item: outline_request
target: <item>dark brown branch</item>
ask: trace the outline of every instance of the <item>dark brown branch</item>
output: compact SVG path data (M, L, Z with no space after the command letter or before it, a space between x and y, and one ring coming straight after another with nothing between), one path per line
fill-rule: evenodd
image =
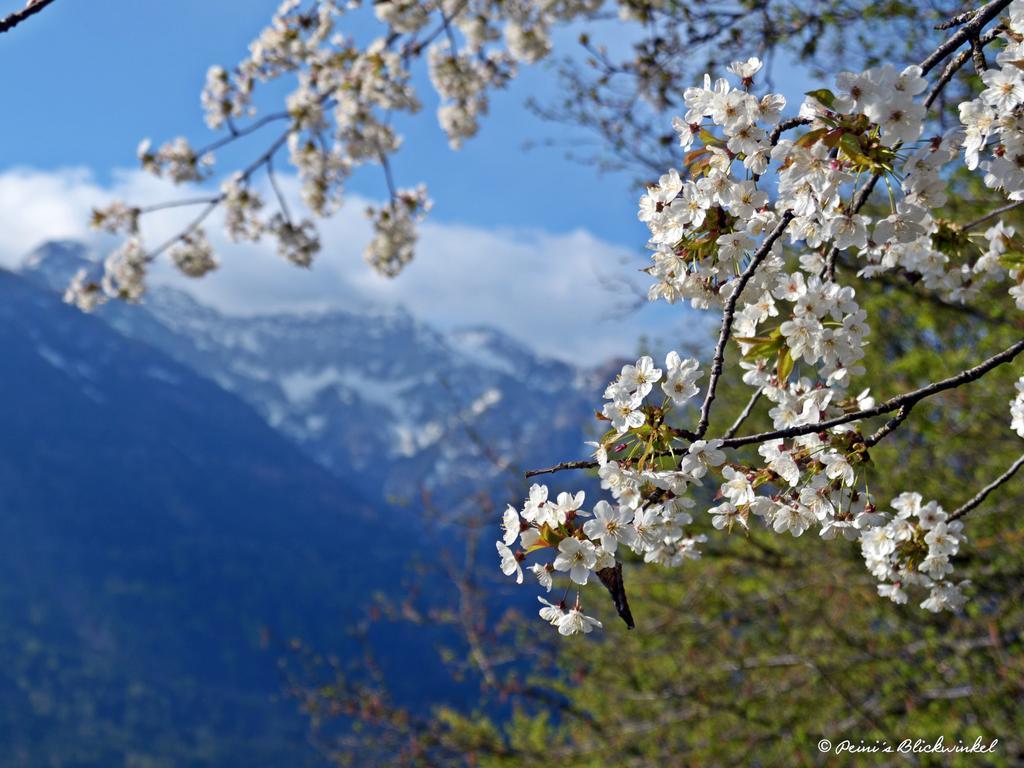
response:
M1024 201L1017 201L1000 207L981 217L962 226L961 230L966 231L986 223L1006 213L1024 205Z
M852 202L851 211L851 215L856 214L862 209L867 202L875 186L882 176L880 172L874 174L859 192ZM823 280L834 281L836 261L840 253L840 249L834 246L829 249L825 259L825 263L819 276Z
M793 211L786 211L773 231L767 236L758 249L752 256L746 268L737 280L736 285L726 302L723 312L722 326L713 358L707 393L701 407L700 416L695 432L698 438L703 437L708 427L711 407L716 395L717 385L722 373L726 346L731 334L736 306L745 287L755 272L794 217Z
M959 519L981 504L990 493L1011 479L1016 472L1024 465L1024 455L1022 455L1011 465L1009 469L980 491L972 498L952 513L949 518L951 521Z
M864 441L865 446L869 448L874 446L901 424L908 416L912 407L912 405L901 406L896 415L889 420L881 427Z
M950 61L946 66L930 92L926 96L923 103L926 108L930 108L935 101L947 85L951 82L953 78L969 59L970 55L970 51L964 51L959 54Z
M811 120L807 118L796 117L785 120L779 123L771 132L770 136L771 146L777 145L783 132L800 126L809 124Z
M991 370L1012 360L1024 350L1024 338L1001 352L989 358L980 364L961 373L893 398L872 408L849 413L818 423L795 426L772 431L724 439L721 447L732 448L761 443L776 439L786 439L828 430L841 425L886 414L906 407L908 411L918 402L941 392L970 383L982 377ZM529 472L526 476L531 476L575 469L589 469L598 466L596 460L567 462L544 469Z
M980 78L988 68L988 65L984 54L983 47L978 37L971 38L971 54L976 73Z
M893 398L873 408L850 413L815 424L800 425L768 432L728 439L723 441L723 447L738 447L780 438L789 438L828 430L844 424L889 413L905 406L912 406L922 400L946 390L952 389L977 380L993 369L1012 360L1024 350L1024 338L984 362L955 376L950 377Z
M555 473L561 471L580 469L590 469L598 466L598 462L591 460L581 460L579 461L570 461L561 463L547 468L527 471L524 476L528 478L540 475Z
M753 394L746 405L733 424L723 436L723 438L729 438L734 437L742 425L749 416L761 396L763 392L763 388L758 388Z
M975 11L971 10L956 15L947 21L933 27L937 30L946 30L964 23L969 20L972 15Z
M972 56L972 50L965 50L952 59L944 69L936 83L926 97L923 103L926 108L931 106L943 90ZM993 41L1001 30L1002 26L989 30L978 38L976 45L981 48ZM972 40L972 46L975 45Z
M953 35L941 45L921 63L922 74L926 74L965 42L978 38L983 27L997 17L1004 9L1010 5L1011 0L993 0L978 9L974 16L967 22Z
M0 33L7 32L32 16L39 13L56 0L32 0L22 9L12 13L0 20Z

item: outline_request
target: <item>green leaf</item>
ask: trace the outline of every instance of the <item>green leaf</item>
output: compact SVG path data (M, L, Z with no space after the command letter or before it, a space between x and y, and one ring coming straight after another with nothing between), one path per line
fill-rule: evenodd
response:
M1000 256L998 260L1000 265L1008 269L1019 269L1024 268L1024 252L1014 251L1008 251Z
M845 156L857 165L869 167L873 165L873 160L864 153L857 137L852 134L844 133L839 142L839 149Z
M784 347L779 353L777 365L777 374L780 387L788 380L794 369L795 363L788 347Z
M804 148L810 147L827 134L829 129L825 128L819 128L806 133L796 140L795 145Z
M770 357L778 352L785 342L779 337L763 343L757 344L750 348L744 356L745 359L756 359L766 357Z
M835 102L835 95L828 89L823 88L805 92L805 95L810 96L815 99L828 108L832 109Z

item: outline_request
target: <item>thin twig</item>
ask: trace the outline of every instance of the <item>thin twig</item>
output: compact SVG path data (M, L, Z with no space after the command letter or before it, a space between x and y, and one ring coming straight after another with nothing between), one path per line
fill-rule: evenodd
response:
M809 124L812 121L808 118L795 117L785 120L779 123L772 131L770 135L770 141L772 146L777 145L783 132L800 126Z
M291 225L292 220L286 200L279 186L273 166L273 156L267 159L266 168L269 182L276 197L280 208L286 222Z
M725 438L729 438L734 437L742 425L751 413L754 407L760 398L763 392L763 388L758 388L753 394L745 407L736 420L723 436Z
M1024 455L1021 455L1010 467L1010 468L990 484L986 486L967 502L957 509L950 515L949 520L956 520L962 517L981 504L984 500L991 492L1007 482L1024 464Z
M889 434L907 418L913 405L911 404L900 407L896 415L889 420L881 427L864 441L866 447L871 448Z
M1024 201L1016 201L1000 207L981 217L962 226L960 230L966 231L986 223L1006 213L1024 205Z
M907 406L908 410L918 402L941 392L970 383L982 377L991 370L1012 360L1024 350L1024 338L1011 346L974 367L958 374L892 398L872 408L849 413L821 422L784 428L772 431L723 439L721 447L732 448L761 443L776 439L786 439L829 430L841 425L890 413ZM595 461L569 461L545 469L531 471L528 476L551 473L565 470L594 468L599 464Z
M974 16L921 63L922 75L926 74L965 42L978 37L983 27L999 15L1005 8L1009 6L1012 0L993 0L978 9Z
M56 1L54 0L35 0L20 10L12 13L0 20L0 33L6 32L12 29L22 22L34 15L37 14Z
M202 224L218 207L223 200L223 196L219 196L212 202L194 219L189 224L185 229L166 241L148 254L145 259L148 261L153 261L165 251L179 241L193 234Z
M562 471L580 469L589 469L598 466L597 461L587 460L579 461L568 461L544 469L532 470L526 472L524 476L528 478L540 475L556 473Z
M271 162L276 153L284 146L292 132L292 128L289 126L262 155L252 162L248 167L243 170L240 177L242 181L248 181L253 174L262 166L264 166Z
M200 157L223 147L239 139L249 135L274 122L290 119L291 115L287 112L276 112L265 116L246 126L239 128L232 125L228 134L197 150L195 156Z
M208 217L218 208L225 198L224 193L206 199L207 206L185 229L156 248L146 256L146 261L152 261L177 242L187 237L197 230ZM248 182L254 173L261 167L265 166L270 170L273 157L286 142L292 131L290 126L261 156L254 161L241 173L240 178L243 182ZM172 204L166 207L174 207Z
M184 199L155 204L138 208L137 210L139 214L147 214L163 210L184 207L189 207L197 205L208 205L219 201L221 196L210 196Z
M1024 350L1024 338L978 365L961 373L893 398L873 408L857 411L814 424L799 425L768 432L723 440L723 447L738 447L780 438L789 438L817 432L822 432L844 424L889 413L905 406L912 406L922 400L946 390L952 389L977 380L993 369L1014 359Z
M767 236L758 249L752 256L746 268L739 277L734 288L726 302L723 312L722 324L712 363L707 393L701 407L699 422L695 431L697 437L701 438L707 432L711 407L716 395L717 385L722 373L726 346L731 334L736 305L745 287L761 263L771 250L775 243L782 235L794 216L793 211L786 211L773 231Z
M851 215L857 214L864 206L867 202L875 186L882 176L881 171L874 174L859 192L856 197L852 202ZM833 246L829 250L826 256L824 265L819 276L821 280L832 282L835 278L835 271L836 261L841 250L837 247Z
M470 0L460 0L459 4L452 12L451 16L446 16L442 8L440 12L442 22L422 40L418 42L411 41L407 43L402 54L404 61L408 61L409 57L419 55L427 46L448 29L450 22L455 20L468 6ZM393 41L390 37L388 42L392 43L400 36L395 33ZM454 54L457 46L452 42L452 53Z
M944 89L952 80L956 74L970 58L970 51L963 51L951 60L946 66L930 92L927 95L923 102L925 108L930 108L933 103Z
M383 170L386 183L389 193L390 198L393 202L397 200L397 191L389 159L382 149L378 153L381 166Z

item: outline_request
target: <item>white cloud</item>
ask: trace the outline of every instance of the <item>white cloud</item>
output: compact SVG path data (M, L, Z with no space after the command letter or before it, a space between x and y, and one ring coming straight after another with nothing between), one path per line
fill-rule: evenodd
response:
M43 240L60 238L81 239L88 236L88 218L90 205L104 198L105 193L93 180L89 172L83 169L71 169L52 174L23 169L14 169L0 175L0 266L13 267L25 253Z
M163 266L154 273L154 282L168 282L187 287L199 300L236 314L385 303L403 305L419 318L440 328L482 324L498 327L542 352L561 358L598 362L614 355L629 356L635 352L638 338L685 320L685 310L661 306L623 313L622 293L609 287L622 279L638 284L636 269L642 265L642 253L599 240L581 229L565 233L485 228L431 221L423 225L416 259L399 277L389 280L378 275L363 262L361 253L371 231L362 211L366 202L351 196L342 210L320 224L324 249L311 271L294 268L276 257L272 243L237 245L226 242L215 219L208 230L221 256L222 268L200 281L189 281ZM88 230L90 208L115 196L144 204L190 195L136 171L116 171L110 185L99 184L87 170L72 169L50 172L16 168L0 174L0 264L13 267L31 249L49 238L82 239L102 251L113 242ZM146 217L146 241L155 244L179 231L197 210L181 209ZM295 183L285 179L286 195L294 197Z

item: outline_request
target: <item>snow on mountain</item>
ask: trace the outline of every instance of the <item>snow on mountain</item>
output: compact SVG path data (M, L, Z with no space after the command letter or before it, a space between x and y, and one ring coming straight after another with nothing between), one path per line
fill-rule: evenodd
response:
M426 497L443 509L462 502L469 489L491 489L513 483L507 467L539 466L581 454L585 428L600 390L596 382L567 364L538 356L525 345L492 328L476 327L441 333L399 309L336 309L305 313L229 316L203 305L181 290L157 287L136 307L112 302L98 314L123 335L149 343L246 401L271 425L325 467L378 498L416 502ZM91 261L83 245L58 241L41 246L24 260L21 273L60 291L78 268Z

